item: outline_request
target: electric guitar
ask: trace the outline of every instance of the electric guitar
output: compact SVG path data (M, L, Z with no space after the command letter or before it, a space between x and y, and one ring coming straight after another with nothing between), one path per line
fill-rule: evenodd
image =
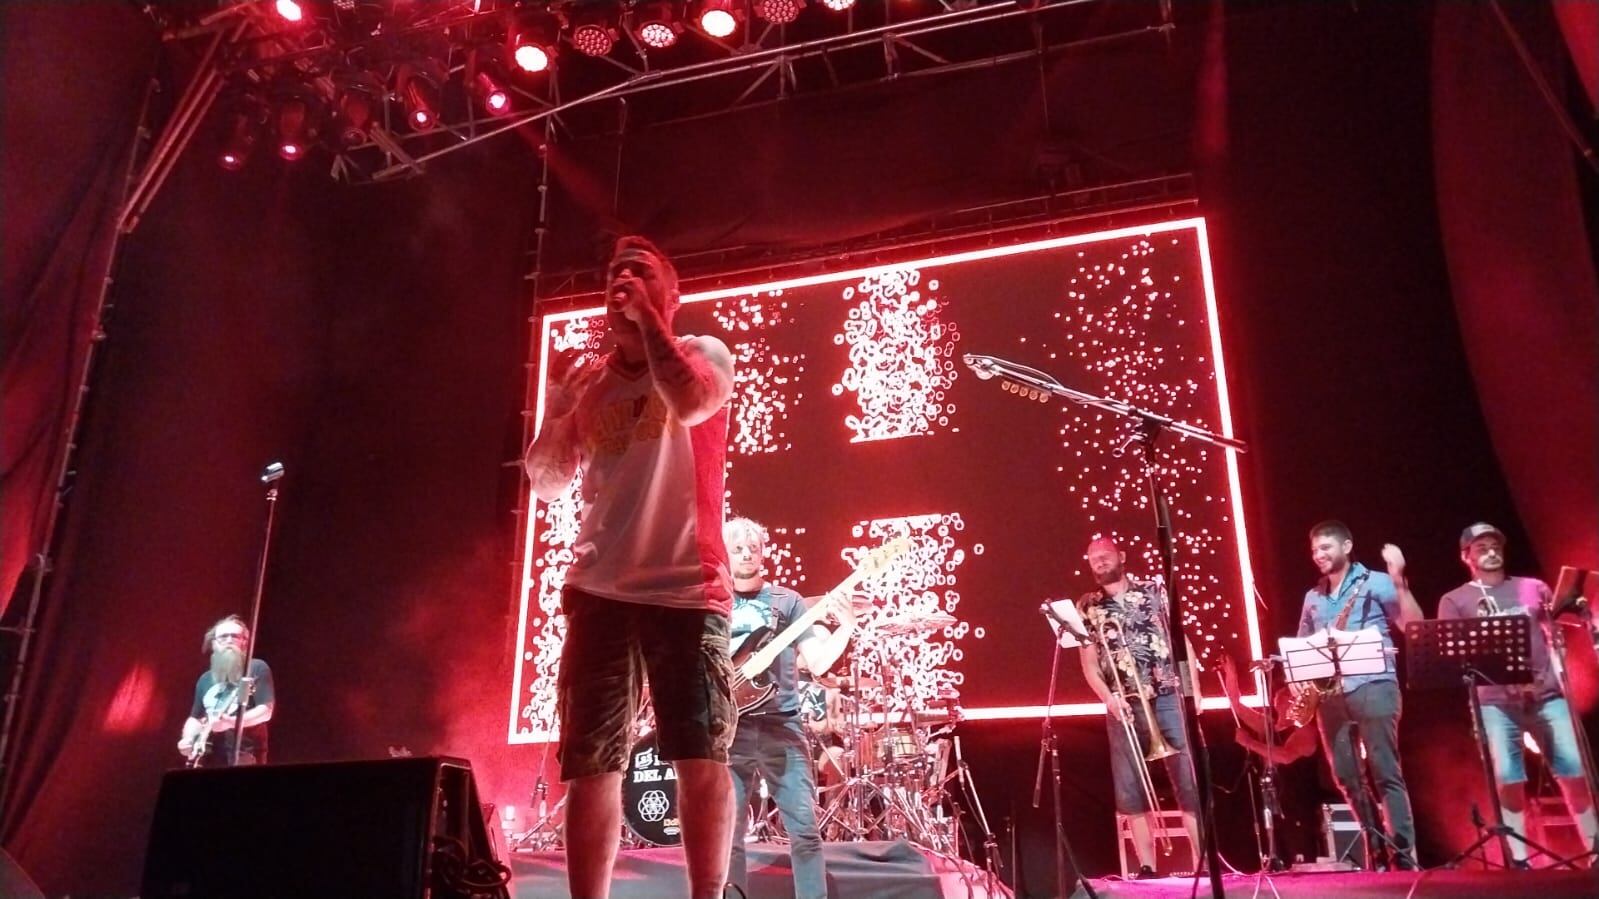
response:
M218 695L213 703L208 705L202 728L196 736L186 757L186 766L190 768L198 768L209 750L213 722L237 713L237 698L238 690L235 686Z
M784 650L827 614L826 596L851 590L861 581L884 570L890 562L910 548L911 542L908 537L902 536L867 553L853 572L775 636L770 628L762 627L747 636L733 655L733 698L741 716L768 699L776 690L776 684L768 669Z

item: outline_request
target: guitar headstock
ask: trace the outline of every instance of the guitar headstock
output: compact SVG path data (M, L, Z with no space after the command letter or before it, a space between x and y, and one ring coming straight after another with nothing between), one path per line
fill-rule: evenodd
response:
M867 552L857 566L858 573L864 577L874 575L886 569L893 560L910 549L912 544L910 537L902 535L889 542Z

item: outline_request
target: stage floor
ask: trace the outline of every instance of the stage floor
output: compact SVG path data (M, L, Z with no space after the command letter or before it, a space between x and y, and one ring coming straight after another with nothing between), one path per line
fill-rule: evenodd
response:
M1599 871L1548 870L1515 872L1436 869L1420 873L1289 873L1272 875L1268 880L1252 875L1227 875L1222 885L1228 897L1243 899L1326 899L1438 899L1442 897L1491 897L1495 899L1592 899L1599 894ZM1194 881L1187 877L1144 881L1092 880L1093 889L1101 899L1190 899ZM1200 879L1198 896L1211 896L1208 879ZM1079 887L1072 899L1089 895Z
M824 844L831 899L981 899L1012 895L1002 884L992 893L985 884L984 873L966 862L931 854L909 843L901 842L845 842ZM623 850L618 857L611 894L614 899L667 899L688 894L682 849L678 848ZM568 899L563 852L512 853L509 863L513 872L512 896L523 899ZM749 899L785 899L794 895L787 845L752 842L749 846Z
M1264 879L1251 875L1227 875L1223 880L1227 896L1239 899L1438 899L1442 897L1490 897L1494 899L1592 899L1599 896L1599 871L1545 870L1518 872L1437 869L1420 873L1283 873ZM990 893L981 871L966 863L935 855L905 842L825 843L831 899L986 899L1013 895L1002 884ZM680 848L624 849L619 856L611 895L616 899L661 899L687 895L683 856ZM520 899L567 899L563 852L515 853L511 855L512 896ZM787 846L753 842L749 847L750 870L749 899L787 899L793 895ZM1192 877L1139 881L1094 878L1091 883L1100 899L1187 899L1195 894ZM1201 879L1197 896L1211 896L1208 879ZM1072 899L1089 896L1080 886Z

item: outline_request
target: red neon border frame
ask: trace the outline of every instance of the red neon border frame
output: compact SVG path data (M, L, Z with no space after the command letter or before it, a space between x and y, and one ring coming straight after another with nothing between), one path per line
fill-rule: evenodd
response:
M818 275L682 295L685 304L853 279L906 267L943 266L1129 237L1194 230L1199 252L1222 434L1231 437L1234 433L1206 223L1202 216L1145 225L1092 232L1066 237L846 270ZM529 490L524 545L508 739L508 744L545 743L541 736L517 733L522 699L522 657L526 651L528 603L535 584L531 575L534 552L533 508L537 500ZM1236 451L1225 450L1226 465L1249 640L1252 658L1261 658L1262 646L1255 604L1248 599L1254 581L1248 545ZM1055 717L1098 715L1106 713L1103 703L964 708L966 720L1036 719L1048 713ZM548 344L551 324L603 313L603 306L552 313L540 319L540 348L536 420L541 428L549 358L542 351ZM1201 709L1227 708L1226 697L1203 697ZM1257 681L1254 692L1241 698L1247 706L1260 706L1262 698Z

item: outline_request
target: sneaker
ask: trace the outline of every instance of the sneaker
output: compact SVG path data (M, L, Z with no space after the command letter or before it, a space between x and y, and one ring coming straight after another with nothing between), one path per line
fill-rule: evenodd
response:
M1528 871L1533 870L1530 859L1511 859L1508 866L1508 870L1523 871Z
M1139 870L1135 877L1138 880L1148 880L1155 879L1161 876L1151 867L1147 865L1141 865Z

